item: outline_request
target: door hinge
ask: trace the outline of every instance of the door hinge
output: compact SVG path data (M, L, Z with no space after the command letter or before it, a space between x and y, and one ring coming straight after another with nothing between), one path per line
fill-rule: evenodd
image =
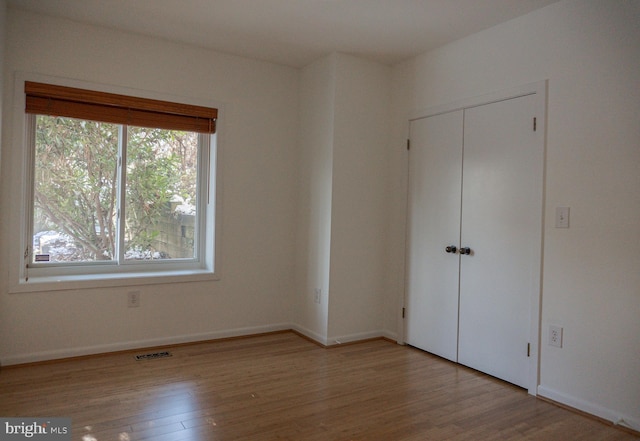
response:
M529 342L527 345L527 357L530 357L530 346L531 346Z
M406 143L407 149L408 150L410 150L410 139L407 139L407 145Z
M536 131L537 129L537 119L535 116L533 119L533 131Z
M402 311L402 317L404 320L405 316L405 309L403 306Z

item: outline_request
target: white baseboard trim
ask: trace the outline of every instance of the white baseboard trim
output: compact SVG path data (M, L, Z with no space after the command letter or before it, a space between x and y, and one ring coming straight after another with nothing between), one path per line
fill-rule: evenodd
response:
M324 346L332 346L347 343L351 343L370 339L383 337L393 341L397 341L397 336L395 333L388 331L375 331L359 333L333 338L328 338L306 328L299 325L293 325L291 329L320 344Z
M279 324L223 330L204 333L182 335L140 340L74 348L68 348L7 356L0 359L0 365L5 366L46 361L82 356L155 347L220 339L253 335L279 331L290 330L294 328L290 323Z
M324 346L328 345L327 344L327 338L317 333L299 325L293 324L290 329L291 329L304 336Z
M640 419L634 418L612 409L606 408L597 404L579 399L547 387L540 385L537 391L540 396L575 409L595 416L611 422L615 425L628 428L636 431L640 431Z
M293 330L325 346L354 342L367 339L385 337L391 340L395 341L397 337L394 333L386 331L375 331L355 334L329 339L301 326L289 323L277 324L216 331L206 333L192 334L122 342L90 346L52 350L5 356L0 359L0 366L6 366L54 360L83 356L147 348L228 338L254 335L280 331Z
M395 332L388 331L384 330L386 331L382 331L382 336L392 341L398 343L396 344L401 344L398 340L398 334Z
M336 345L355 342L370 339L385 337L390 333L384 331L378 330L376 331L372 331L341 336L336 337L328 338L328 345ZM395 338L391 338L391 339L395 341Z

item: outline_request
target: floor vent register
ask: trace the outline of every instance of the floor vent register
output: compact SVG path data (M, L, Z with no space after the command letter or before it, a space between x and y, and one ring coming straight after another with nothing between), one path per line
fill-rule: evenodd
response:
M136 355L135 358L137 360L145 360L156 359L160 358L171 357L172 355L171 353L167 351L162 351L164 352L157 352L139 355Z

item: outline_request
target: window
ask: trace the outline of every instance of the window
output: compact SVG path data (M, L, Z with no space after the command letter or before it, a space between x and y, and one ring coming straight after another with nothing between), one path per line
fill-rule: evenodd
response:
M215 205L215 137L217 109L26 81L24 85L29 176L27 194L23 280L35 277L84 276L129 273L155 274L173 271L213 270Z

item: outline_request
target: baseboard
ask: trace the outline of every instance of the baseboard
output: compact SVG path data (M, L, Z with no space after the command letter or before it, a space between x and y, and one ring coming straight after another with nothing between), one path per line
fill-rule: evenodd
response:
M237 337L257 335L266 333L291 330L323 347L329 347L378 338L384 338L394 342L397 338L395 334L387 331L376 331L353 334L335 338L330 340L306 328L290 323L277 324L217 331L207 333L191 334L123 342L74 348L67 348L56 350L35 352L4 357L0 360L0 366L7 366L41 362L124 351L206 341Z
M367 340L382 338L387 338L395 341L395 337L390 333L383 331L372 331L341 336L337 337L328 338L328 343L329 342L327 346L331 346L352 343Z
M302 336L324 347L331 347L343 344L354 343L374 339L383 338L393 342L397 342L397 334L387 331L374 331L347 335L339 337L327 338L317 333L299 325L293 325L291 329Z
M109 344L36 352L4 357L0 360L0 364L4 367L21 364L48 361L76 357L123 351L196 342L254 335L287 330L291 330L293 326L289 323L251 327L240 328L202 333L123 342Z
M398 334L395 332L386 331L382 331L382 337L388 340L396 343L401 344L398 340Z
M293 325L289 328L304 337L320 345L320 346L327 347L327 339L321 335L317 333L299 325Z
M606 408L597 404L579 399L563 393L541 385L538 388L537 392L539 396L588 414L610 422L614 425L640 432L640 420L623 414L614 410Z

